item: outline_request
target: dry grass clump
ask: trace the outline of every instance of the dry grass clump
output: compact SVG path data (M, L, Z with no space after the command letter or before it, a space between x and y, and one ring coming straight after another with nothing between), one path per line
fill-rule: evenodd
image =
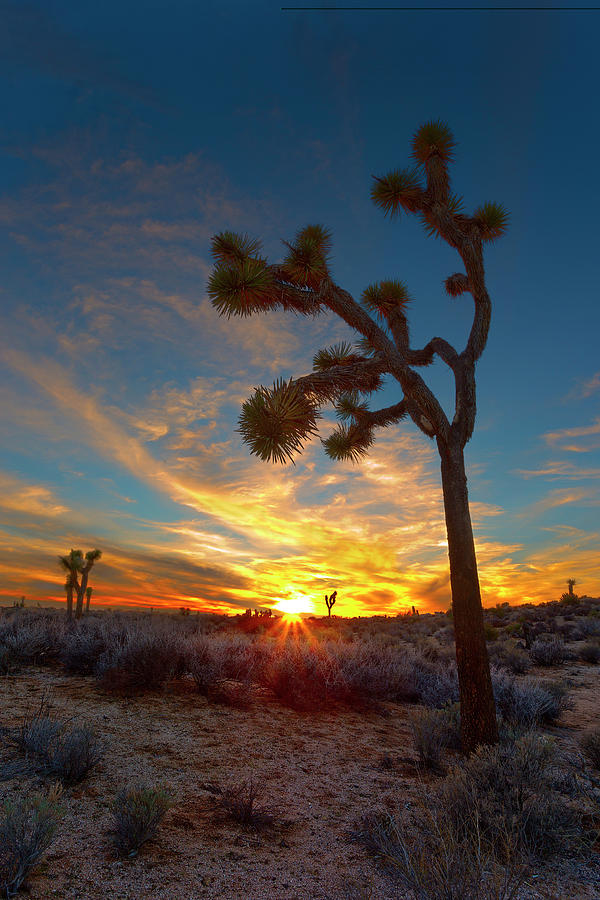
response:
M0 893L3 897L10 898L14 897L35 865L54 840L55 835L60 816L60 809L56 802L61 793L54 788L46 798L38 794L29 798L21 797L14 801L5 803L0 823Z
M131 858L136 857L143 844L154 837L165 814L172 805L172 798L170 792L162 786L154 787L147 784L131 785L124 789L117 795L112 808L114 831L113 844L118 855Z
M418 708L411 714L411 728L414 747L418 754L420 766L433 772L440 773L444 771L442 763L442 751L446 748L460 749L461 744L460 731L460 713L458 703L442 709L428 708Z
M255 827L261 827L273 824L274 816L267 811L263 803L264 790L252 777L237 784L228 786L221 793L220 801L222 806L233 820L243 825Z
M364 818L355 836L418 898L457 898L516 898L528 862L559 852L562 856L579 854L587 850L583 837L584 808L563 792L574 784L556 777L560 762L552 739L529 732L514 742L483 748L455 769L428 796L423 792L417 806L399 816L379 812Z
M583 752L593 767L600 770L600 725L587 731L580 739L580 746Z
M71 726L69 720L54 717L51 713L48 696L44 695L37 709L26 711L21 724L13 729L1 729L5 743L22 752L26 758L21 760L11 760L3 766L1 777L5 780L30 774L58 777L65 786L80 783L104 757L105 747L92 730L82 726Z

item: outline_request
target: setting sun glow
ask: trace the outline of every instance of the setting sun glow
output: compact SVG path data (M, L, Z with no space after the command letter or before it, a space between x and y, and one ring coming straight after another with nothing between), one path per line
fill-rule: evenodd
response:
M301 613L313 612L313 604L311 600L301 595L296 595L281 599L276 604L275 609L284 613L286 617L293 618L298 618Z

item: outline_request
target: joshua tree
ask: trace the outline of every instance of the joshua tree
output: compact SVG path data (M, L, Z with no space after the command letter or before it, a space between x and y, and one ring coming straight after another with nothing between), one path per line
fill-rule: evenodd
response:
M243 405L239 430L253 452L264 460L289 461L316 432L321 406L332 401L342 423L323 442L326 453L333 459L360 460L373 443L375 430L409 417L428 438L435 439L440 456L460 692L463 750L470 753L478 744L496 742L498 737L465 472L464 448L473 433L476 411L475 365L486 345L492 306L485 284L482 245L504 234L509 216L501 205L487 202L470 215L462 212L460 199L451 193L448 169L455 145L452 133L443 122L428 122L417 131L411 145L416 166L374 178L371 196L375 204L392 217L402 212L418 215L428 234L440 237L458 252L465 270L447 277L444 288L452 298L470 292L474 301L474 317L466 345L460 353L443 338L433 337L423 349L411 349L406 312L411 297L405 284L395 279L376 282L363 291L360 303L334 281L328 259L332 236L319 224L302 228L292 243L284 242L288 252L282 264L270 264L260 256L260 242L226 231L211 240L215 264L207 290L219 314L247 316L279 307L309 316L328 308L360 335L357 346L343 343L319 351L313 359L313 372L295 380L277 380L271 388L259 387ZM452 422L416 369L431 364L438 355L454 376L456 404ZM397 403L371 412L365 398L380 387L388 375L400 386Z
M87 552L81 566L81 582L77 591L77 600L75 618L80 619L83 613L83 600L87 590L89 574L95 562L102 557L102 553L98 548Z
M86 598L86 603L85 614L87 615L89 612L90 603L93 590L92 587L87 587L85 592Z
M571 578L567 580L567 583L569 590L568 592L570 596L573 596L573 587L575 586L576 582L575 578Z
M334 605L336 601L337 595L337 591L334 591L329 597L325 594L325 601L328 611L328 616L331 617L331 610Z
M71 619L73 615L73 595L75 591L76 601L75 619L79 619L83 613L83 599L86 594L89 574L94 564L102 555L101 551L97 549L87 552L84 559L82 551L72 549L68 555L58 557L60 565L67 573L65 588L67 596L67 619ZM81 572L81 582L78 581L78 576Z

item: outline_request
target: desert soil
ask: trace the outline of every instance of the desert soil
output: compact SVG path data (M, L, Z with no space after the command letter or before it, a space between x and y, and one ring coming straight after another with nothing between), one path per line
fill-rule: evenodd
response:
M85 782L65 791L61 799L64 814L56 840L28 881L29 900L140 900L195 900L203 897L236 900L402 900L411 896L388 879L350 835L361 814L383 808L398 810L415 798L419 777L410 732L410 706L385 704L386 714L343 709L304 714L283 707L270 697L257 695L248 710L210 704L185 683L170 686L168 693L132 698L114 697L103 692L92 679L65 676L60 670L32 669L0 681L0 725L15 726L49 689L54 712L94 728L106 743L106 756ZM134 859L116 859L111 848L111 804L119 789L138 781L167 784L176 799L156 835ZM575 704L552 731L565 749L574 751L581 729L598 723L600 666L571 666L543 676L568 678ZM519 896L532 900L600 900L600 866L560 867L535 873ZM262 787L264 809L274 815L274 824L257 830L234 823L223 813L214 788L238 784L251 776ZM0 800L37 786L13 781L0 783ZM385 755L393 762L390 768L381 764Z

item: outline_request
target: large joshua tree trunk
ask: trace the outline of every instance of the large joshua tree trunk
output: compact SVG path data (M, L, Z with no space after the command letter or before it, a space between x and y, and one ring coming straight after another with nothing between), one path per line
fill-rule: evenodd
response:
M438 438L448 544L457 666L459 681L463 752L470 753L480 744L495 743L498 739L495 708L484 629L483 614L473 534L469 508L463 449L458 442L443 444Z

